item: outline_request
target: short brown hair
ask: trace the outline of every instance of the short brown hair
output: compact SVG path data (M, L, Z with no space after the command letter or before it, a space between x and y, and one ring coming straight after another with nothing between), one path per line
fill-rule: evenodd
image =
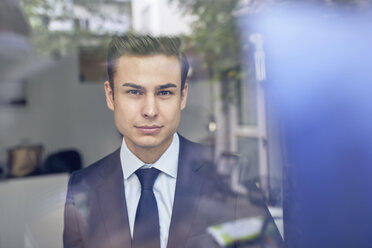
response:
M108 80L110 84L112 90L114 89L113 85L114 81L115 68L117 59L124 55L137 55L142 56L160 54L177 57L180 63L181 67L181 90L183 89L185 84L189 68L189 64L187 59L185 55L180 51L181 43L180 39L176 37L169 37L165 36L161 37L153 37L149 35L140 35L128 34L124 36L113 36L108 48L107 63Z

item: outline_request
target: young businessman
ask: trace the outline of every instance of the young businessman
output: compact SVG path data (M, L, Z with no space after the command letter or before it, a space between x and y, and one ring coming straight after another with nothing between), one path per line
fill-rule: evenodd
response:
M114 113L116 127L123 136L122 146L111 154L88 167L72 174L69 183L65 210L64 247L159 247L163 248L190 247L219 247L207 231L207 227L229 221L237 217L236 198L227 192L216 180L208 149L198 144L188 141L176 132L180 122L181 112L186 106L188 91L186 79L189 66L185 57L180 51L180 39L165 37L159 38L129 35L122 37L114 37L109 45L108 60L108 79L105 83L105 89L107 105ZM145 183L148 178L150 186Z

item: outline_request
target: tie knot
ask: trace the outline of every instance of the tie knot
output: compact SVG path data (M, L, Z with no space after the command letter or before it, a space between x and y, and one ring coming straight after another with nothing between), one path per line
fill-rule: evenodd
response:
M141 190L152 190L153 188L154 183L160 171L158 169L154 168L150 168L146 169L138 169L135 173L137 176L141 184Z

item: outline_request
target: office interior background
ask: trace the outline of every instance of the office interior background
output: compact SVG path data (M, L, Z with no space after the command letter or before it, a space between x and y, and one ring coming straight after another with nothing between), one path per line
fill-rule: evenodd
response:
M112 112L106 107L103 83L106 79L106 47L112 35L122 35L128 32L182 37L184 51L188 57L191 65L187 108L183 111L179 133L190 139L213 147L215 164L221 177L229 186L232 192L260 202L267 206L288 247L367 247L372 241L367 232L371 217L370 147L371 123L370 44L372 38L370 1L356 0L283 1L265 0L131 0L3 0L0 4L0 194L0 247L62 247L63 211L69 173L77 169L86 167L119 147L122 139L115 127ZM259 187L262 198L250 190L252 184Z

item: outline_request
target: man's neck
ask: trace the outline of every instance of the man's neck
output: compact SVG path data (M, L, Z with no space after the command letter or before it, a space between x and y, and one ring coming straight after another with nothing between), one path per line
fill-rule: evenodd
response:
M151 164L156 162L164 153L169 147L171 144L173 140L173 134L169 139L165 140L164 143L158 146L154 147L146 147L132 146L128 144L130 143L125 141L128 148L133 154L143 162L146 164Z

